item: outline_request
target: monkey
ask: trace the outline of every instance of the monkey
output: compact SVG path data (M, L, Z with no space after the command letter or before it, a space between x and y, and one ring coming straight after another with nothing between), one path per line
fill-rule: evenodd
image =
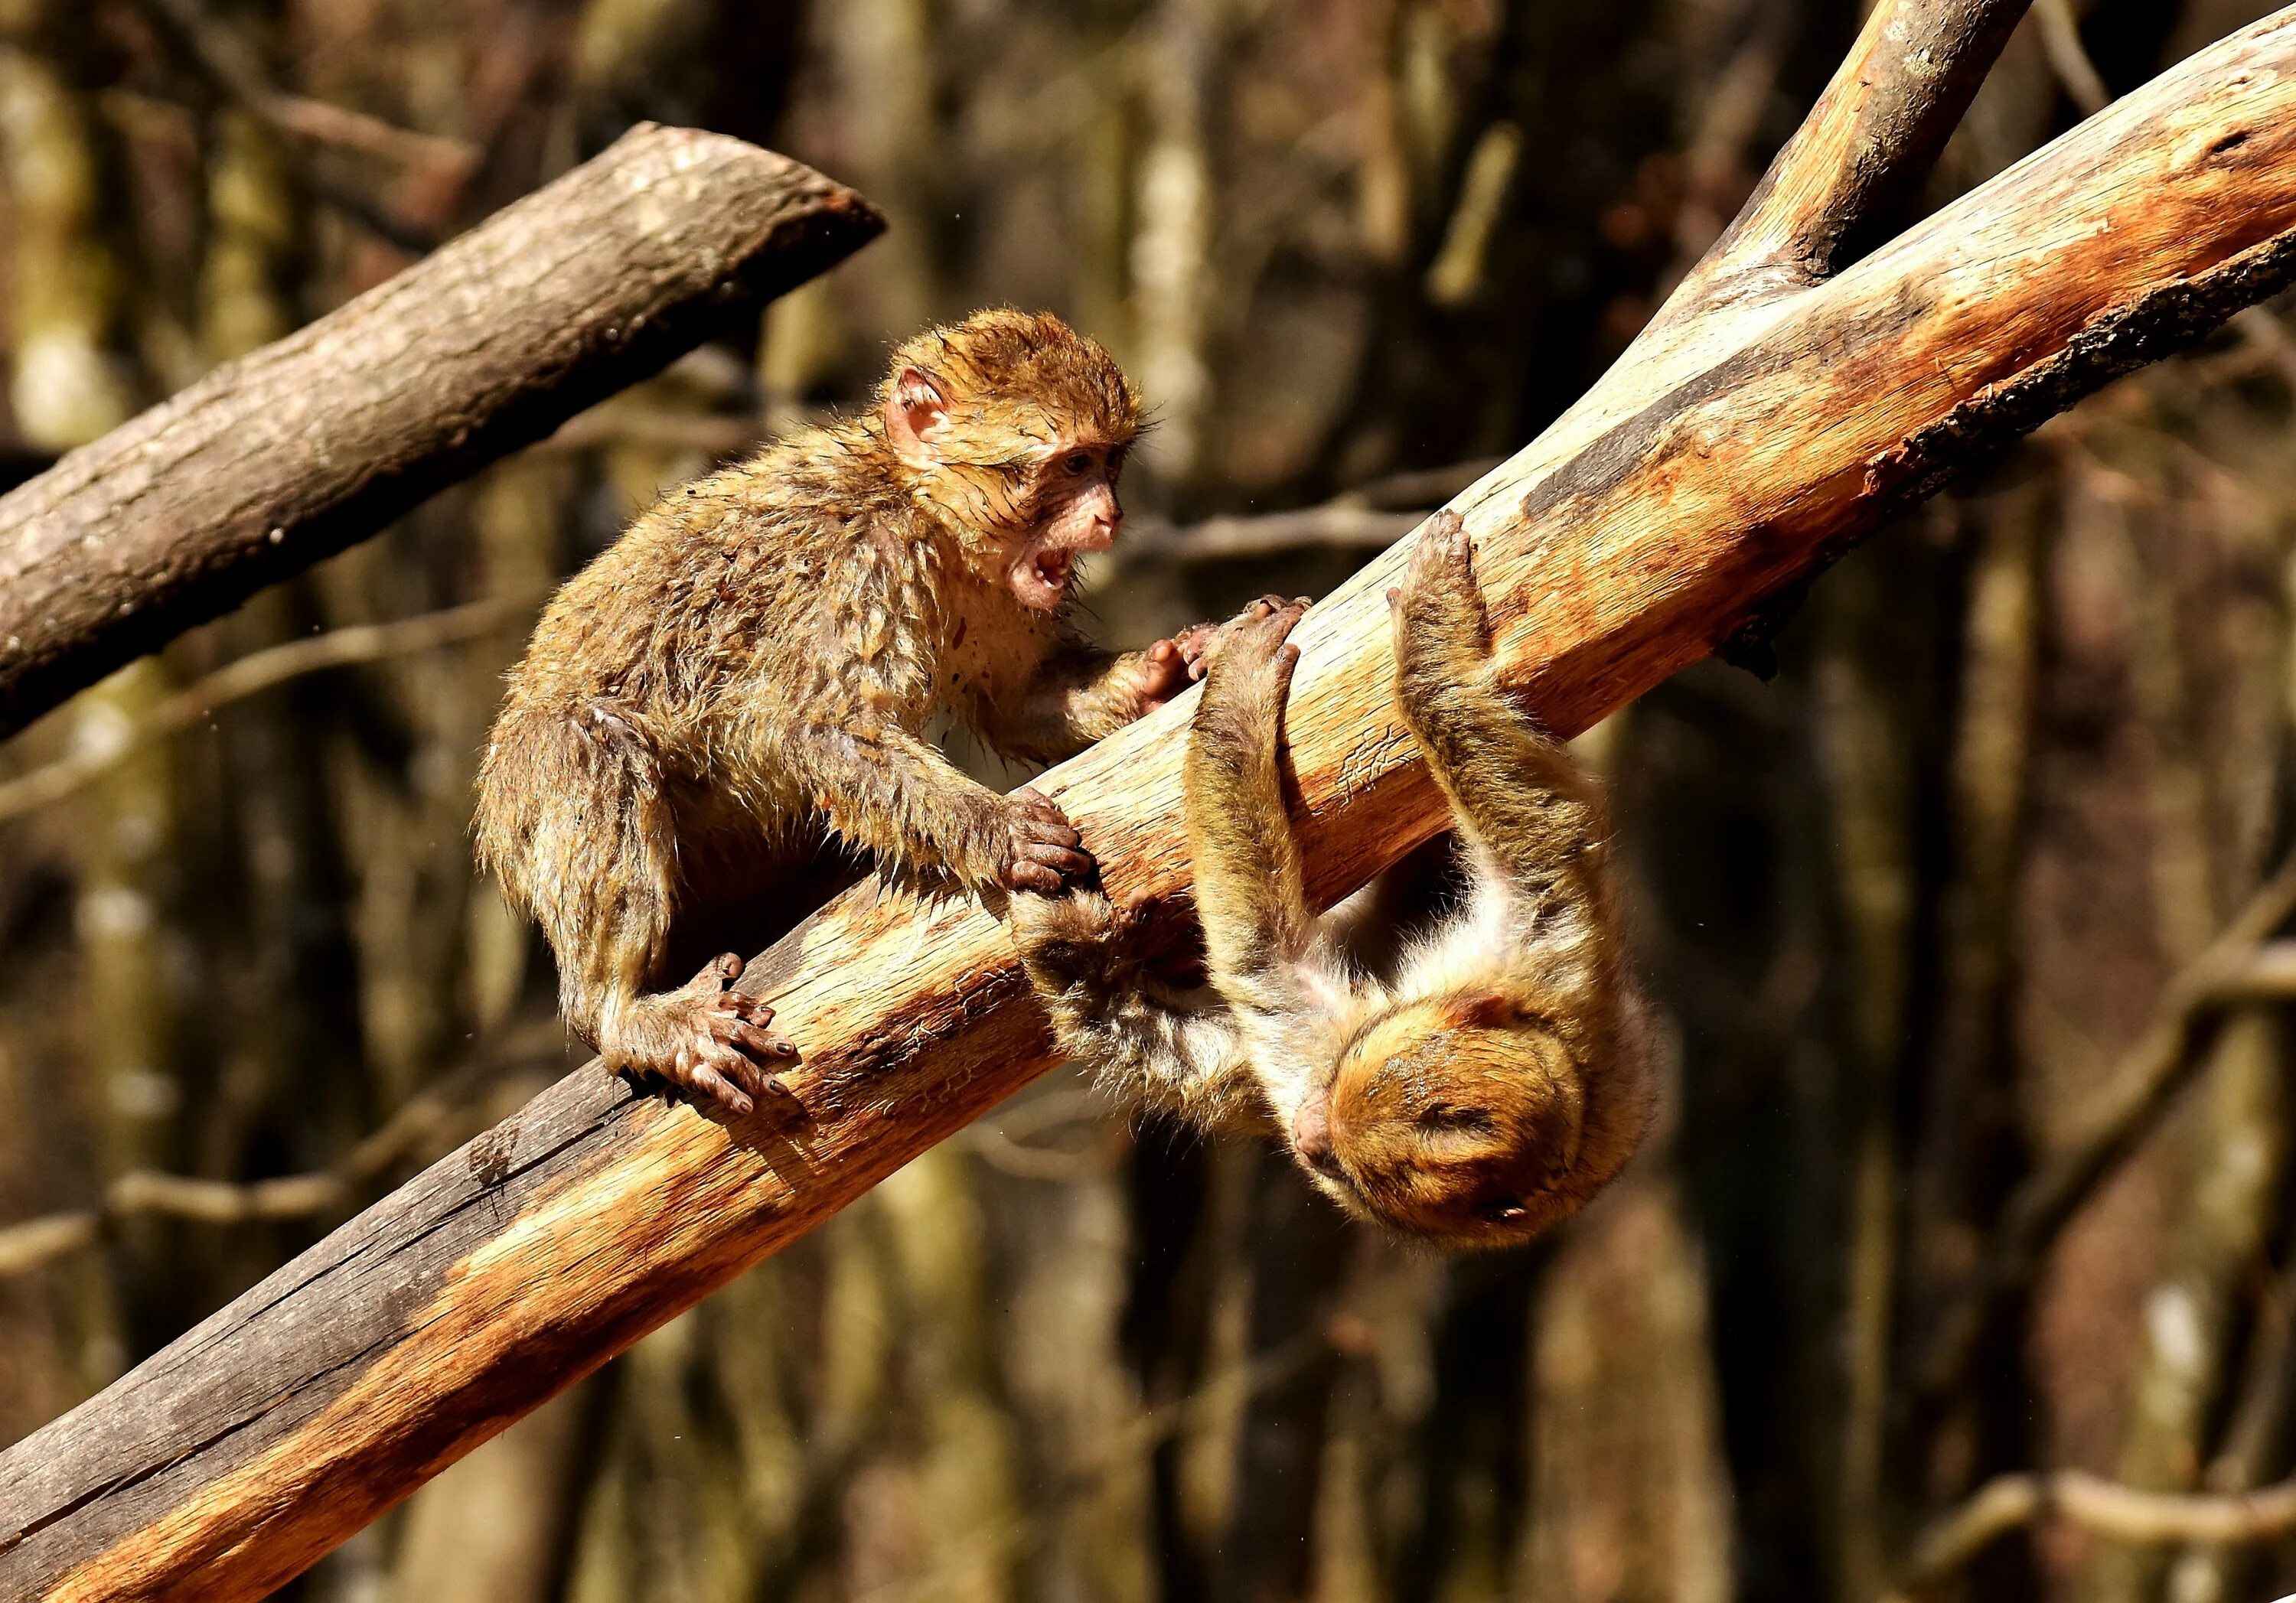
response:
M1286 640L1303 609L1265 604L1215 638L1184 768L1184 806L1210 984L1189 992L1157 984L1124 951L1137 908L1119 913L1100 892L1014 896L1009 912L1026 969L1053 1018L1056 1043L1111 1088L1211 1125L1273 1125L1315 1185L1355 1215L1440 1246L1482 1248L1527 1240L1576 1211L1612 1178L1643 1139L1652 1100L1647 1028L1623 952L1603 796L1556 741L1513 711L1493 676L1489 629L1463 521L1445 512L1422 534L1399 590L1392 593L1397 699L1404 722L1453 807L1468 887L1464 905L1382 974L1358 965L1367 932L1348 928L1346 906L1318 920L1308 906L1300 850L1284 812L1278 763L1280 717L1300 650Z
M926 737L934 719L965 723L1004 757L1041 763L1069 756L1168 700L1201 674L1207 625L1121 656L1088 646L1068 617L1077 559L1111 545L1122 523L1118 479L1141 422L1138 396L1109 353L1051 315L995 308L920 334L897 349L871 409L791 435L752 458L669 493L556 593L542 613L489 734L477 778L476 855L516 907L537 920L557 959L563 1016L612 1069L650 1072L742 1116L798 1055L763 1002L734 991L743 960L727 951L676 986L687 963L748 917L787 904L822 855L865 848L883 867L929 890L1054 892L1094 869L1062 811L1032 788L1001 796L968 777Z

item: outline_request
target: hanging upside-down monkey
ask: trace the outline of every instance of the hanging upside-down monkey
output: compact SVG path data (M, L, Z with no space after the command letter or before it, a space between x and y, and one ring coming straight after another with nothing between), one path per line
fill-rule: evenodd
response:
M1207 627L1121 657L1085 645L1064 617L1077 557L1109 546L1123 518L1115 487L1139 421L1137 397L1109 354L1050 315L992 310L920 335L897 351L876 407L854 419L803 432L666 497L552 600L511 683L479 774L478 854L514 904L538 920L557 956L564 1015L613 1067L648 1070L744 1113L796 1049L770 1030L772 1010L731 989L742 961L717 955L684 987L673 983L742 918L783 899L826 839L867 848L893 869L969 888L1054 891L1093 866L1065 816L1035 791L1000 796L966 776L924 738L931 719L953 716L1007 757L1044 761L1069 756L1173 697L1200 674Z
M1639 1002L1624 962L1600 794L1558 744L1514 712L1493 681L1487 624L1462 521L1445 513L1422 535L1395 603L1397 695L1406 722L1456 811L1471 885L1466 905L1383 977L1357 969L1338 920L1312 917L1278 782L1278 725L1298 650L1284 642L1301 609L1266 605L1216 638L1185 770L1185 812L1208 957L1210 994L1160 988L1123 955L1126 923L1097 893L1014 896L1012 917L1031 977L1051 1010L1061 1046L1116 1089L1212 1125L1271 1118L1316 1184L1352 1211L1398 1230L1454 1246L1495 1246L1527 1239L1578 1209L1618 1172L1648 1124L1652 1076Z

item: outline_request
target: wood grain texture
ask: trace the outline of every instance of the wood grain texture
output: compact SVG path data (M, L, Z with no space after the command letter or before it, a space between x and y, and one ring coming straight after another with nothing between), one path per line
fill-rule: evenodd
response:
M378 287L287 338L232 362L0 498L0 736L12 732L94 679L281 578L373 534L422 499L550 431L603 397L658 371L720 326L730 303L777 294L832 266L881 232L882 222L861 197L797 162L723 135L649 125Z
M965 902L925 904L868 882L831 904L755 962L744 981L772 999L806 1057L788 1097L736 1122L630 1092L593 1064L407 1185L86 1404L0 1455L0 1595L77 1599L249 1598L279 1583L466 1449L824 1217L1049 1067L1047 1037L997 920ZM1460 495L1510 685L1551 726L1572 733L1716 647L1763 601L1967 461L2132 364L2161 354L2296 274L2296 8L2224 42L1840 274L1675 326L1638 348L1541 439ZM1316 895L1336 898L1442 826L1443 806L1391 713L1385 591L1400 571L1390 552L1308 615L1286 725L1299 816ZM1119 896L1146 895L1167 920L1184 912L1188 885L1177 774L1192 697L1111 739L1042 781L1079 823Z

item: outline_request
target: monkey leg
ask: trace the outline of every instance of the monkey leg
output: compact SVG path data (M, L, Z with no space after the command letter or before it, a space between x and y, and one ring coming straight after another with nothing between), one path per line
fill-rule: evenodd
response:
M1117 910L1100 892L1073 892L1054 898L1021 891L1010 900L1010 924L1026 970L1052 1019L1062 1051L1092 1073L1101 1088L1132 1100L1169 1109L1206 1125L1249 1123L1257 1100L1234 1015L1208 992L1179 995L1149 977L1126 951L1137 923L1137 909Z
M771 1009L731 989L742 967L738 957L715 957L685 986L658 992L671 950L672 917L678 905L679 820L664 789L662 768L645 723L623 707L594 700L568 714L504 721L488 757L497 775L517 775L516 805L496 807L488 855L513 897L531 909L558 958L562 1006L568 1021L615 1069L652 1073L738 1112L748 1112L795 1048L770 1032Z
M1213 969L1224 993L1278 971L1302 955L1314 937L1315 923L1306 902L1302 863L1283 808L1278 757L1282 711L1299 651L1285 640L1304 609L1293 603L1229 626L1215 647L1184 766L1184 799L1200 909Z
M1416 545L1404 584L1390 595L1396 618L1397 696L1406 722L1460 817L1463 833L1493 857L1521 891L1543 901L1555 894L1598 895L1581 856L1601 850L1605 826L1600 792L1558 741L1521 715L1496 688L1492 674L1488 626L1464 523L1455 513L1434 518Z

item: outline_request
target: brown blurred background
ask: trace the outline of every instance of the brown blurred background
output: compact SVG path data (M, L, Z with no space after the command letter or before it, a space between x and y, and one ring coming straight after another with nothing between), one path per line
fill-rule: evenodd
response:
M465 1461L298 1583L300 1597L416 1603L792 1599L1855 1600L1882 1596L1927 1525L2001 1470L2078 1466L2140 1487L2237 1490L2287 1473L2296 1387L2285 948L2219 939L2285 849L2296 747L2296 342L2267 307L2191 356L2120 383L1837 568L1784 635L1775 680L1707 664L1659 690L1585 742L1612 780L1668 1058L1662 1124L1628 1179L1536 1251L1443 1259L1345 1225L1268 1149L1128 1118L1055 1075ZM576 1060L554 1018L548 955L471 871L467 832L474 752L537 600L659 489L866 389L891 339L987 302L1056 308L1119 352L1160 420L1128 482L1136 552L1090 575L1094 626L1127 644L1268 590L1318 593L1574 398L1731 215L1857 29L1846 0L0 0L0 471L18 478L233 356L286 332L651 117L768 143L857 186L893 218L890 236L765 316L358 548L91 690L0 754L0 1441L51 1419ZM1963 190L2263 7L2248 0L2041 0L1946 156L1934 198ZM2296 1590L2296 1542L2140 1547L2050 1520L1988 1546L1948 1595L2210 1603ZM2040 1174L2072 1179L2021 1238L2000 1222ZM2238 997L2196 1010L2195 962L2216 942Z

